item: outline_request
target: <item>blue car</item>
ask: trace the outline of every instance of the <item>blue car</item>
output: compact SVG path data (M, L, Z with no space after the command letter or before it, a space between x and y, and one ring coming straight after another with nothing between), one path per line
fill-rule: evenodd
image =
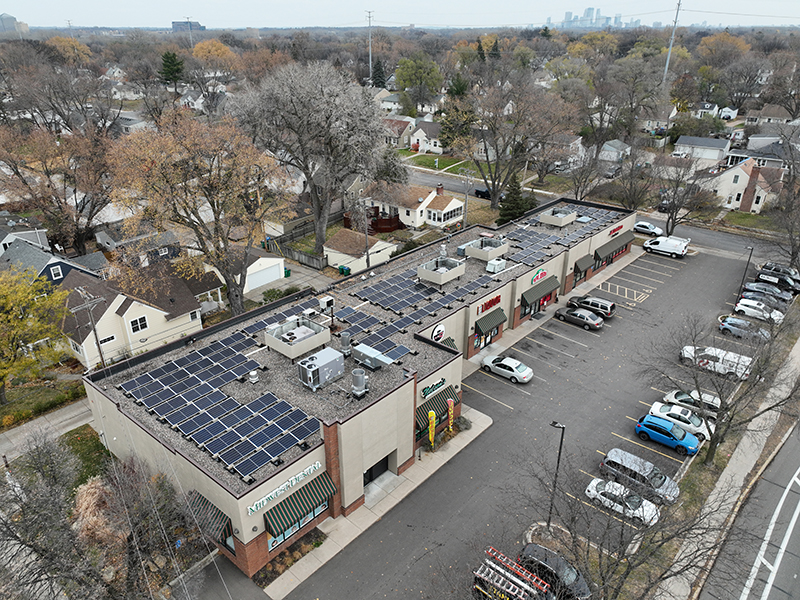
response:
M636 433L642 441L652 440L674 449L681 456L697 454L699 442L696 437L676 424L657 416L648 414L639 419L635 428Z

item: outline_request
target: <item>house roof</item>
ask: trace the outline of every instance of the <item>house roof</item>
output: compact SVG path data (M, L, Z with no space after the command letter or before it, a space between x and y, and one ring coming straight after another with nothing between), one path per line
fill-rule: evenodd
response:
M441 128L441 124L427 121L420 121L417 125L412 134L416 134L420 130L424 132L426 136L430 139L434 139L438 138Z
M224 285L215 271L209 271L199 276L191 276L185 275L181 277L192 294L195 296L218 289Z
M32 269L39 275L54 255L48 253L21 240L14 240L0 258L0 269L6 270L13 268L20 270Z
M773 118L785 120L791 119L791 116L785 108L781 106L773 104L767 104L759 110L753 111L751 116L762 118Z
M362 257L365 253L365 242L364 235L349 229L342 228L329 239L325 243L324 247L355 257ZM369 249L381 240L372 236L368 236Z
M97 251L86 255L73 257L71 261L80 265L94 272L98 273L108 268L110 265L103 252Z
M442 194L443 195L435 195L433 199L429 203L427 206L427 209L434 210L443 211L454 202L460 205L463 205L463 202L452 197L451 196Z
M373 201L403 208L417 210L423 203L419 201L421 197L424 201L433 191L429 188L421 186L412 186L390 185L376 183L369 186L365 191L364 196L372 199Z
M682 135L676 142L676 146L681 145L702 148L725 149L729 146L729 140Z
M67 274L62 283L62 288L72 290L68 295L66 305L67 310L62 326L63 333L77 342L82 344L92 332L88 311L91 310L94 323L98 321L105 313L119 294L107 281L90 276L73 269ZM104 298L105 302L98 303L90 308L72 313L71 310L83 304L90 298ZM78 291L79 287L84 293Z
M630 146L620 140L615 139L607 142L603 145L602 150L613 150L619 152L624 152L630 149Z
M695 105L695 109L698 110L713 110L718 107L718 105L714 103L704 102L700 102Z
M399 136L409 127L409 122L395 119L383 119L384 124L386 125L389 130L397 136Z

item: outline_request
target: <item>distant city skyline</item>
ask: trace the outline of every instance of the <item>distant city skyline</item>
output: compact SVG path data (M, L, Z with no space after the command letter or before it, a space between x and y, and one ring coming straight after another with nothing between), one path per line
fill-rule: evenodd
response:
M540 1L494 5L481 0L440 0L436 3L411 0L396 6L375 6L373 1L359 0L335 3L328 0L300 0L290 3L267 3L248 0L224 7L210 0L177 3L145 0L135 3L82 2L66 4L60 0L40 0L34 3L29 0L11 0L0 9L32 27L68 28L68 21L72 27L145 28L171 29L172 21L189 20L200 22L209 29L345 27L367 27L367 10L373 11L373 26L380 27L460 28L542 27L549 22L555 27L563 24L562 14L553 14L553 4ZM721 5L713 5L697 0L688 0L683 3L679 26L707 22L708 26L755 27L800 25L800 4L783 0L763 0L756 4L745 0L731 0ZM656 21L668 27L674 17L677 0L659 0L645 4L628 0L613 0L593 7L571 7L581 21L591 9L593 23L599 13L603 22L613 26L617 18L622 25L637 21L650 27Z

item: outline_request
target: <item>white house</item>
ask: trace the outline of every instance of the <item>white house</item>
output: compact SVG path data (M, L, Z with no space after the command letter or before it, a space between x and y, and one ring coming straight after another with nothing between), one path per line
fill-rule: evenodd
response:
M417 125L411 135L411 139L412 147L417 144L419 153L426 153L443 154L443 148L439 140L439 136L441 129L441 125L437 123L426 121L420 121Z
M386 242L372 236L366 236L362 233L343 228L324 243L324 250L330 267L346 266L350 268L352 273L356 273L367 268L366 253L367 243L369 246L369 255L370 267L376 266L389 260L392 253L397 250L397 245Z
M244 292L246 294L256 289L269 284L284 277L284 261L283 257L271 256L258 256L254 254L252 250L248 257L248 265L246 273ZM222 279L221 275L215 267L205 264L206 270L215 272ZM234 269L238 269L238 265L234 265Z
M758 167L756 159L750 158L732 167L701 176L696 179L696 183L716 194L720 199L720 205L728 209L754 213L760 213L764 206L776 198L782 187L782 170L766 167Z
M386 111L391 113L394 112L398 112L402 106L399 93L395 93L385 96L381 97L379 100L381 108Z
M709 115L716 118L719 114L719 107L717 104L706 102L700 102L690 107L690 114L694 117L699 119L706 115Z
M621 163L631 152L631 146L617 139L604 143L598 155L598 159L602 161Z
M684 155L690 158L717 162L722 160L726 155L730 149L730 139L723 139L709 138L690 136L681 136L677 141L675 145L675 153Z
M719 112L719 117L724 120L732 120L737 118L738 114L738 109L729 106L722 108Z
M425 225L441 228L454 226L463 220L463 201L445 194L441 183L433 190L420 186L395 186L389 187L376 184L366 189L366 199L369 206L378 207L381 213L391 216L397 215L402 223L408 228L417 229Z
M670 128L674 124L673 121L678 113L677 108L671 104L661 104L651 107L643 107L640 119L644 129L647 131L653 131Z
M792 122L791 116L785 108L774 104L767 104L759 110L749 111L745 119L746 124L753 125L760 125L773 123L784 124Z

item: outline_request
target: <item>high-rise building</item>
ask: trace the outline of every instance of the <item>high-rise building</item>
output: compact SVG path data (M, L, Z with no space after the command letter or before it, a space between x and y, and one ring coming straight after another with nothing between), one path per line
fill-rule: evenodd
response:
M172 29L173 33L183 33L191 31L205 31L206 27L195 21L172 21Z
M601 15L601 9L598 8L595 13L594 18L594 24L597 26L602 26L603 22L603 18Z
M573 13L571 11L567 11L565 12L564 23L569 23L571 22L573 17Z
M621 27L622 25L621 14L617 13L614 17L614 26L617 27Z
M3 12L0 16L0 32L15 32L17 29L17 21L15 17L11 15Z

